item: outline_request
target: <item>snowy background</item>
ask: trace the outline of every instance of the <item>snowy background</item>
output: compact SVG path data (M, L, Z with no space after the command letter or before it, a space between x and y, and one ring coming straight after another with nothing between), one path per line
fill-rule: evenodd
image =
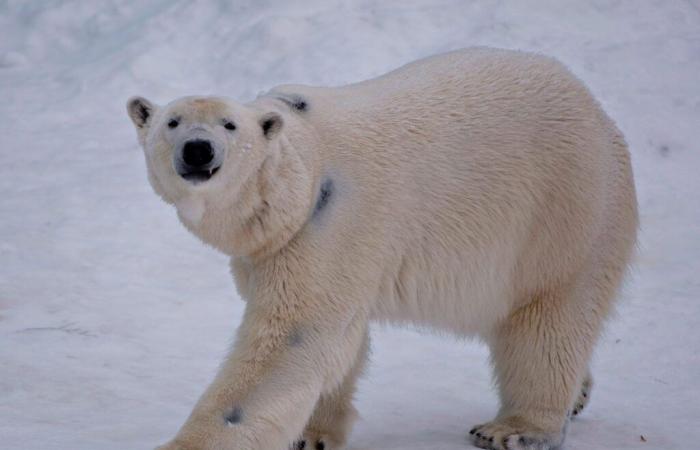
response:
M621 1L356 1L149 1L0 0L0 449L85 450L149 449L171 438L214 373L239 322L243 306L234 289L225 258L200 243L179 224L173 211L158 199L147 184L143 158L123 104L130 95L141 94L161 104L183 94L222 94L245 101L274 85L287 82L334 85L370 78L416 58L465 46L485 45L541 51L560 58L589 85L627 136L632 152L641 211L640 254L620 301L619 316L609 326L593 361L596 384L590 406L569 430L567 449L691 449L700 443L700 85L700 5L697 0ZM472 425L490 420L498 408L483 345L397 329L375 329L373 366L361 383L357 404L363 416L350 439L351 450L452 450L469 448L465 435Z

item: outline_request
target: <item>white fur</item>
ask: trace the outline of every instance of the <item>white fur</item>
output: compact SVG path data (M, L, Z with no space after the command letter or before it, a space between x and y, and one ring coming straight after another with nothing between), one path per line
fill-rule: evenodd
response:
M205 203L203 199L196 195L192 195L179 200L175 204L179 218L190 227L197 227L199 224L204 214L205 208Z

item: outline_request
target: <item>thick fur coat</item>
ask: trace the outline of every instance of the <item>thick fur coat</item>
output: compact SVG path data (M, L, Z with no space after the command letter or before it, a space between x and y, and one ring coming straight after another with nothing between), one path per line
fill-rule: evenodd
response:
M170 450L283 450L289 446L333 450L343 447L356 414L352 402L356 379L361 374L369 349L368 324L370 320L417 324L482 339L489 344L502 407L494 420L470 430L474 445L492 449L551 449L562 445L568 420L585 406L590 391L589 359L627 267L636 240L637 208L629 154L623 136L580 81L554 59L522 52L475 48L422 59L375 79L339 88L281 86L245 105L220 97L186 97L161 108L140 97L130 99L127 107L145 151L150 180L156 192L176 207L181 220L196 236L231 256L232 271L247 308L232 351L174 440L162 448Z

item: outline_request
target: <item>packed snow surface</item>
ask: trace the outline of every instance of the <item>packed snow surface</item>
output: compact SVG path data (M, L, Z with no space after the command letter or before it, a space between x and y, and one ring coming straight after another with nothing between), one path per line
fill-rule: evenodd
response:
M244 306L236 294L225 257L200 243L179 224L174 209L161 202L148 186L143 157L123 104L130 95L141 94L161 104L184 94L221 94L245 101L279 83L337 85L372 77L420 57L466 46L485 45L538 51L558 57L588 84L626 135L632 151L641 212L639 256L620 299L617 317L610 322L593 364L596 383L589 408L569 428L567 449L690 449L700 441L700 101L700 8L697 1L438 1L218 1L148 0L142 1L0 0L0 449L147 450L173 436L226 353ZM379 327L374 330L372 368L361 383L357 401L362 417L350 438L350 449L454 450L470 448L465 435L472 425L492 419L497 407L484 345L443 336Z

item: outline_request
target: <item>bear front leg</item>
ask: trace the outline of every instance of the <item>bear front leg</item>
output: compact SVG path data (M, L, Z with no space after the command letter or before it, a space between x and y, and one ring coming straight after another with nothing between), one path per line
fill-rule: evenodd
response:
M256 287L254 298L249 299L233 351L173 441L160 449L169 450L284 450L300 436L321 395L338 386L350 371L365 339L367 327L366 315L359 307L360 303L347 298L337 298L332 294L326 294L316 286L304 289L297 280L283 279L275 270L276 279L268 284L262 283Z
M369 349L369 333L365 330L365 336L358 354L352 367L340 385L328 393L321 395L312 415L304 430L302 436L294 444L290 450L336 450L344 448L353 425L357 417L357 412L352 403L357 381L364 371L368 359Z

